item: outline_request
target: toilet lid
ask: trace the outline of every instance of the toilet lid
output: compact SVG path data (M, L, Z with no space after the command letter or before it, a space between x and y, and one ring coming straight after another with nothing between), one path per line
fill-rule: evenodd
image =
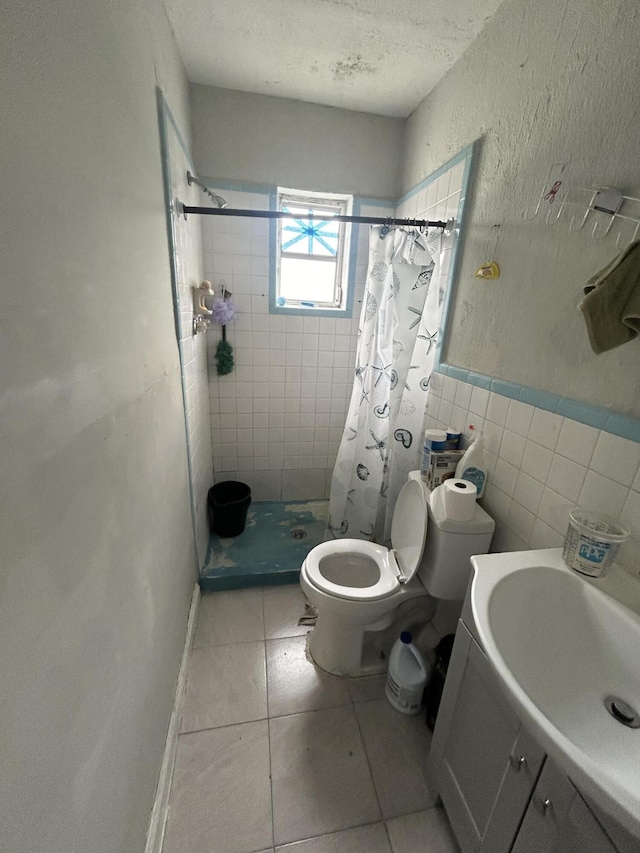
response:
M401 582L407 582L415 575L421 560L425 545L428 519L428 511L424 488L419 481L411 479L403 485L397 500L393 516L391 531L391 542L401 574Z

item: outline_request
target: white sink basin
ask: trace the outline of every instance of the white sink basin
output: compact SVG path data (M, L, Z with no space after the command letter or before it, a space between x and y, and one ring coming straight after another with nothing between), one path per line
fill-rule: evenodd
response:
M600 581L588 581L563 565L560 549L473 556L474 576L471 589L471 608L481 642L522 719L585 795L590 795L606 810L640 838L640 728L632 729L620 723L607 710L603 701L609 696L619 697L640 712L640 616L610 596L622 595L634 605L640 585L619 569Z

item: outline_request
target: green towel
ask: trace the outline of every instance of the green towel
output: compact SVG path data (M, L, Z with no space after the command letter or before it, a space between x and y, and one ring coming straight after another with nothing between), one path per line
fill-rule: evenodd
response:
M589 280L584 288L585 297L578 306L585 319L589 340L593 351L597 354L610 350L635 338L640 332L640 240L629 245L625 251Z

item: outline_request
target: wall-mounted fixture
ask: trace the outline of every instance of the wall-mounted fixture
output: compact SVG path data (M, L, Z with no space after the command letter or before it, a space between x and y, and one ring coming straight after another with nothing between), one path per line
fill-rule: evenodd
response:
M207 299L212 299L214 295L214 291L211 282L204 280L199 287L192 287L193 309L193 335L206 331L211 327L211 318L213 311L207 307Z
M552 226L562 219L569 221L568 230L574 232L582 230L588 221L593 223L590 235L595 239L602 239L610 233L615 225L616 239L616 247L621 250L636 240L640 231L640 198L624 195L619 189L611 187L590 188L586 187L570 186L563 177L564 164L554 164L550 169L534 210L527 218L531 220L546 209L545 223Z
M187 181L188 185L195 184L216 204L219 209L223 209L227 207L227 203L226 200L216 193L208 188L202 183L189 171L187 171Z

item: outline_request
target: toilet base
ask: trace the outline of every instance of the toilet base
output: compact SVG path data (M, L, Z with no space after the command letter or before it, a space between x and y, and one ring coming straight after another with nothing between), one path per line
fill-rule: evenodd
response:
M388 614L387 618L379 619L369 625L355 624L325 608L320 608L315 626L309 636L308 651L315 664L328 673L337 676L360 677L387 672L389 651L402 630L409 630L417 634L434 617L437 601L423 591L422 595L403 602Z

